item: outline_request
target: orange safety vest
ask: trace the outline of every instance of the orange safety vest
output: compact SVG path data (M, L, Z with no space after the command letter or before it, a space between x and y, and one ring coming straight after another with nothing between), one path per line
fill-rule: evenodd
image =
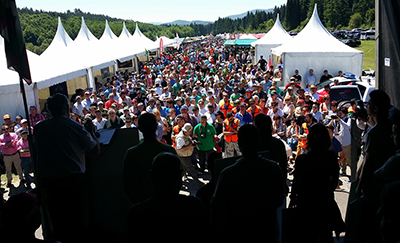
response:
M299 146L304 149L306 149L307 145L307 140L300 139L298 142ZM309 132L309 131L306 123L304 123L303 122L302 127L304 131L308 136Z
M226 142L237 142L238 140L238 135L236 134L232 134L234 135L224 135ZM227 120L226 118L224 122L225 130L225 131L229 131L232 132L233 130L228 126L229 122L228 118ZM237 130L238 126L238 121L240 121L236 118L235 117L232 126L233 128Z
M175 136L177 136L181 130L182 129L178 126L180 125L177 125L173 127L173 129ZM175 140L171 141L173 142L173 147L175 148L176 147Z
M232 111L233 107L229 102L228 109L225 109L225 105L223 103L220 107L221 112L225 113L224 114L225 119L228 112Z
M248 108L247 111L248 112L252 115L253 121L255 117L259 114L260 114L260 107L256 105L255 111L253 114L252 111L251 107Z
M232 110L232 113L235 114L238 112L237 108L235 106Z

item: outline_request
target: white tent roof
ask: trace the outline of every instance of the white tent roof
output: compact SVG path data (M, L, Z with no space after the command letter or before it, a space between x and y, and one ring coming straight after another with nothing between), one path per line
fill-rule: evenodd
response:
M4 40L2 36L0 36L0 74L1 72L0 79L0 94L16 92L19 92L20 88L19 76L17 72L15 71L9 70L7 67L7 63L4 46ZM38 55L28 50L27 51L28 63L35 62L39 59ZM34 79L34 77L31 78Z
M51 86L86 74L87 70L74 60L78 58L77 56L71 57L71 53L69 47L72 45L73 41L64 29L60 18L58 18L58 24L57 31L54 38L48 48L39 56L39 60L34 62L30 62L32 77L33 82L37 82L38 86L38 89L46 88Z
M111 40L119 38L114 34L109 25L107 20L106 19L105 29L101 37L100 36L100 41Z
M251 43L251 44L254 48L257 45L281 44L282 44L293 39L286 31L283 27L281 23L279 18L279 14L278 14L274 25L267 34L266 34L261 38L258 40Z
M283 84L285 84L289 81L289 77L293 75L295 69L299 70L299 74L305 77L310 69L313 69L318 81L323 74L323 70L328 70L328 72L334 75L340 70L353 73L360 76L362 72L363 52L350 47L341 42L329 33L322 24L319 18L317 10L317 5L315 4L313 15L303 30L296 36L290 40L279 46L271 49L273 55L280 56L283 64L283 74L282 76ZM304 83L302 83L302 87L304 87Z
M160 41L161 38L163 40L163 44L164 48L166 46L172 45L176 43L176 39L169 39L169 38L165 36L160 36L162 37L157 38L156 42L158 45L159 47Z
M98 40L91 32L88 28L85 22L83 16L82 18L81 27L79 32L78 33L77 37L75 38L74 43L80 43L81 41L85 42L90 41L96 41Z
M74 41L70 46L69 53L75 60L81 66L86 68L93 67L95 71L105 67L111 66L115 64L115 61L110 59L106 56L101 54L99 55L99 48L101 44L99 40L93 35L86 25L83 16L82 19L81 28L77 36ZM79 58L75 57L79 56Z
M279 56L283 53L317 53L331 52L354 53L360 53L362 52L348 46L337 39L328 32L323 25L320 20L316 6L315 6L313 14L309 21L302 31L297 35L289 41L285 43L278 47L272 49L272 54Z
M140 30L138 26L138 24L136 24L136 27L134 32L131 38L130 37L131 45L137 46L140 53L137 54L140 55L145 52L145 50L155 51L158 47L157 43L153 41L144 35Z
M240 36L239 39L257 39L254 35L250 34L244 34Z
M129 39L131 36L131 35L127 29L124 21L123 23L123 27L121 33L119 37L119 39L123 39L125 38Z

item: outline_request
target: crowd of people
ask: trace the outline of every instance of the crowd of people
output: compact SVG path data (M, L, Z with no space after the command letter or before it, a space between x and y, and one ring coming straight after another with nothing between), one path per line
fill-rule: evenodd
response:
M317 84L332 78L326 69L319 80L311 70L302 78L296 69L287 85L282 86L282 64L275 68L262 57L253 64L251 50L225 46L218 40L211 40L205 43L184 43L179 50L167 48L161 57L141 63L137 72L118 72L104 83L96 81L96 88L92 90L78 89L68 102L56 95L51 97L41 115L34 106L30 107L29 128L27 120L18 115L15 122L5 113L0 140L0 146L7 176L7 186L12 187L12 163L16 169L20 180L27 188L31 188L29 149L27 135L30 130L38 147L38 175L45 179L40 183L49 191L49 201L54 202L64 197L57 190L69 190L64 178L68 177L75 185L74 189L79 198L76 202L67 201L71 210L51 216L56 229L55 235L63 238L71 227L61 220L80 210L78 204L84 195L81 188L84 170L84 152L98 153L98 133L104 129L122 129L138 127L138 135L141 143L127 151L124 160L124 190L135 206L130 212L129 225L145 234L160 215L181 219L176 211L153 213L153 209L164 202L175 210L182 209L171 204L191 203L199 209L197 217L205 222L211 216L210 231L222 237L243 236L250 233L260 238L263 228L257 219L263 218L268 226L270 242L275 240L275 210L284 203L283 199L289 192L286 182L288 172L294 176L289 206L299 210L298 216L310 224L322 222L313 233L320 242L330 242L334 230L338 235L346 229L332 192L337 188L339 175L349 175L352 180L357 180L356 197L365 200L365 215L371 215L369 227L377 234L371 234L372 240L382 240L391 235L393 222L388 220L388 204L380 202L380 193L384 185L400 180L394 146L399 146L398 134L392 139L392 125L399 124L399 110L390 105L390 98L381 90L372 91L366 109L361 101L351 100L349 105L338 107L338 102L330 99L330 84L317 92ZM243 156L235 165L217 175L205 187L198 176L204 173L212 174L214 158L229 158ZM177 198L182 183L182 172L186 172L194 181L200 201ZM75 135L81 137L78 144L67 143L52 150L58 136L74 139ZM63 165L51 163L49 157L77 161L78 165ZM296 233L306 237L304 223L299 219ZM381 233L378 224L385 216L388 226ZM59 132L55 126L55 120L68 128ZM269 151L266 159L257 156L257 152ZM81 151L76 157L70 156L69 151ZM375 214L379 208L383 212L380 218ZM317 185L313 192L308 189L311 184ZM161 227L169 222L161 221L157 225ZM170 179L162 170L169 171ZM163 160L171 166L162 165ZM314 205L320 200L321 206ZM203 230L210 229L202 225Z

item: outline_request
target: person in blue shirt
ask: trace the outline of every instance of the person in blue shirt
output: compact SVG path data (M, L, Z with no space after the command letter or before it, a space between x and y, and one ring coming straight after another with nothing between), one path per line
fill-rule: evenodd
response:
M246 103L242 102L240 105L240 110L236 113L234 117L240 120L240 124L244 124L242 125L248 124L252 124L253 122L253 120L251 114L247 111L246 110Z

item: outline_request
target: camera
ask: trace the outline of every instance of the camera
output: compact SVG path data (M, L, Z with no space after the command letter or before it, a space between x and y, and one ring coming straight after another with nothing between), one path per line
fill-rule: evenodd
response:
M331 115L331 119L335 119L340 118L336 115Z
M204 139L206 138L206 134L205 133L201 133L200 136L203 140Z

